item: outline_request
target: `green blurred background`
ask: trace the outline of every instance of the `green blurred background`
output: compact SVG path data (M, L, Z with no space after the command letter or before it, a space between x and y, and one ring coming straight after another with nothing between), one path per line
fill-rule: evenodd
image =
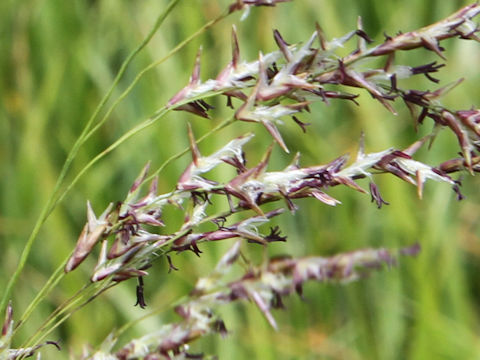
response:
M293 216L285 214L278 220L289 242L271 244L271 254L324 255L366 247L399 247L419 241L423 248L417 259L402 259L398 267L380 272L360 282L344 285L310 283L305 289L305 302L293 295L286 301L287 311L274 312L281 331L273 331L253 304L235 304L220 310L231 333L226 339L208 337L192 344L192 351L218 354L220 359L480 359L479 322L480 265L478 177L465 176L463 189L466 199L458 203L448 185L428 182L423 201L417 198L415 188L390 176L376 177L376 181L389 205L378 211L367 196L345 188L332 189L330 193L343 202L334 209L313 200L297 202L301 209ZM0 287L4 288L16 265L21 251L42 205L46 202L68 151L113 79L122 61L140 42L168 1L84 0L2 0L0 4ZM257 8L241 23L239 14L229 17L143 78L124 102L116 110L107 124L82 148L69 175L69 180L94 156L131 127L145 119L187 83L197 49L202 45L202 79L214 77L230 59L230 32L233 23L237 25L242 57L249 60L275 49L271 31L278 28L288 43L307 40L318 20L329 38L338 37L355 28L357 16L362 16L366 32L378 42L387 34L414 29L445 17L467 1L299 0L272 8ZM186 122L191 122L197 138L230 114L219 98L211 120L174 112L130 140L92 168L54 212L42 230L13 295L17 319L53 271L71 251L85 221L85 205L88 198L99 214L109 202L123 199L132 181L148 159L155 169L171 155L187 147ZM312 123L305 136L290 120L280 129L292 153L302 151L302 165L325 163L346 152L356 152L362 129L366 134L366 151L379 151L391 146L402 148L432 128L428 120L417 135L405 106L397 102L398 116L394 116L363 92L358 107L335 101L329 106L319 103L302 120ZM98 345L112 329L144 314L135 304L135 282L130 280L105 294L74 315L48 339L61 341L65 351L44 350L44 359L67 359L71 353L79 355L84 344ZM208 272L231 242L201 245L204 253L200 259L188 252L172 258L181 271L167 275L165 262L156 263L145 283L148 308L166 307L164 315L140 323L120 341L152 331L164 322L178 319L167 306L190 290L196 278ZM115 95L119 94L146 64L161 57L209 19L218 15L231 1L219 0L184 0L178 5L154 39L129 68ZM444 103L454 109L467 109L480 102L479 44L465 41L445 41L447 64L439 76L443 85L465 75L467 81L444 99ZM63 280L19 333L18 342L33 332L41 321L59 304L86 282L95 263L93 258ZM234 124L200 147L204 155L212 152L229 139L251 130L258 136L245 150L252 165L271 141L265 130L253 124ZM457 155L456 141L451 134L441 133L431 152L421 150L418 157L433 165ZM170 191L190 159L187 155L165 169L161 176L159 189ZM438 60L433 53L420 50L398 56L396 61L415 66ZM292 157L275 148L270 170L279 170L289 163ZM411 85L426 90L435 86L423 77Z

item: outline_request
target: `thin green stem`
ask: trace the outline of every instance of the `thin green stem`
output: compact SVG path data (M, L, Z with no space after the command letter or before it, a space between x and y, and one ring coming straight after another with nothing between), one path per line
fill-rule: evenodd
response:
M228 16L228 13L224 13L216 18L211 20L205 24L187 38L181 42L175 47L165 56L157 61L153 62L140 71L134 79L121 95L117 99L111 106L106 113L102 118L91 130L85 137L85 141L89 138L102 126L119 103L130 93L133 88L142 77L149 71L153 69L167 60L187 45L193 40L210 28Z
M114 90L123 76L128 66L139 52L148 44L163 22L180 0L172 0L164 11L158 17L153 27L139 46L131 52L127 58L123 63L109 90L98 105L90 118L87 122L83 130L70 151L66 159L58 177L51 196L43 208L25 245L19 260L19 262L4 291L2 297L0 304L0 313L4 312L12 292L14 286L17 282L20 275L25 265L32 248L33 244L37 237L41 227L55 207L58 204L57 197L66 175L70 167L80 148L85 141L91 127L98 115L112 95Z
M115 283L109 281L102 283L89 283L85 285L72 296L59 306L44 322L37 330L22 346L24 348L33 346L42 342L48 334L49 334L62 323L80 309L106 290L115 285Z
M86 164L70 183L63 192L58 198L59 203L63 199L71 189L90 168L100 160L119 146L125 141L139 132L155 123L159 119L165 115L170 110L164 107L160 110L153 116L131 129L123 135L108 147L98 154Z
M65 276L64 269L66 262L66 260L60 264L55 271L50 277L47 282L29 305L16 325L14 332L18 331L19 328L24 324L31 314L36 307L41 301L61 280Z
M37 329L35 333L30 336L20 347L25 348L34 344L34 341L54 319L66 309L67 309L74 304L79 301L85 290L87 290L91 287L92 283L86 284L73 295L62 303L51 313L49 315L44 321L41 326Z

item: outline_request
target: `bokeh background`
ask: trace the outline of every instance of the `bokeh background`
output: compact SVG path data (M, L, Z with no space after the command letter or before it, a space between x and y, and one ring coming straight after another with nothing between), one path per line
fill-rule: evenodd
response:
M253 304L236 304L220 309L230 333L226 339L214 336L192 343L192 352L218 354L220 359L480 359L479 323L480 269L479 216L480 212L479 179L465 173L463 191L467 198L458 203L448 185L427 182L423 201L417 198L415 188L391 176L377 176L376 181L389 204L379 211L367 196L345 188L331 189L331 194L343 202L334 209L313 200L298 201L300 209L293 217L286 213L278 221L289 242L271 244L271 254L326 255L368 247L401 247L419 241L423 252L416 259L402 259L399 266L348 285L310 283L305 289L305 301L293 296L286 301L287 311L274 312L281 331L274 332ZM43 204L47 201L65 157L82 128L111 83L122 61L140 42L168 1L86 0L2 0L0 9L0 292L16 267L21 251ZM278 29L289 43L304 41L312 34L317 20L329 38L338 37L355 28L358 15L362 16L366 32L378 42L387 34L411 30L443 18L468 1L298 0L272 8L256 8L243 23L238 13L216 25L168 61L146 75L112 115L109 121L81 150L68 176L69 180L94 156L133 126L148 117L188 82L196 51L202 44L202 79L214 77L229 60L231 24L237 25L242 58L250 60L275 49L271 30ZM211 121L176 111L123 144L89 171L45 223L12 298L17 319L54 270L71 251L84 224L87 198L99 214L109 202L123 199L132 181L149 159L155 169L171 155L187 147L186 123L190 121L198 138L230 114L222 99L217 99ZM325 163L342 154L356 152L361 131L365 131L367 151L379 151L391 146L401 148L432 129L429 121L415 134L413 122L403 104L397 102L398 117L388 112L368 95L362 92L359 106L332 101L330 106L320 103L301 119L312 124L304 136L297 126L288 122L280 129L292 153L302 151L302 165ZM80 354L84 344L98 345L111 330L146 313L134 305L136 284L133 280L116 287L75 314L49 338L60 339L65 351L44 350L44 359L64 359ZM230 243L202 245L202 258L186 252L172 258L180 271L167 275L167 265L160 260L145 280L148 309L165 308L164 314L139 323L120 342L152 331L161 324L176 319L169 306L191 289L196 279L209 271ZM131 65L115 94L119 95L141 68L166 53L205 22L221 13L230 0L183 0L179 4L147 48ZM438 77L442 86L463 76L467 80L442 101L452 109L467 109L480 103L479 43L455 40L444 42L448 62ZM95 263L93 258L63 280L18 334L17 343L32 333L44 318L59 304L89 280L89 271ZM246 149L249 162L253 165L271 141L265 130L254 124L234 124L200 146L204 155L212 152L229 139L252 130L258 135ZM433 165L456 156L457 146L452 134L440 134L431 151L421 150L418 157ZM170 191L190 159L187 155L166 168L161 176L159 189ZM431 52L420 50L398 56L396 61L415 66L439 59ZM275 148L270 170L281 169L292 160L290 156ZM432 89L435 85L422 77L410 84L421 89ZM182 220L171 217L173 227Z

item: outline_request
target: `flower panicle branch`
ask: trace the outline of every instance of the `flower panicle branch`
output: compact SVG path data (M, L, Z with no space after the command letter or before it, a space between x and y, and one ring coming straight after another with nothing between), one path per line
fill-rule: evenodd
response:
M372 180L374 175L380 173L389 173L417 187L419 197L422 196L425 181L429 179L450 184L461 199L458 182L447 174L460 169L460 162L454 159L433 167L413 159L413 155L430 137L425 137L402 151L391 148L375 153L365 153L363 137L355 160L349 164L347 154L324 164L301 168L298 153L291 165L280 171L267 171L272 147L268 149L264 157L255 167L247 168L242 147L252 138L251 134L235 138L210 156L203 156L200 152L190 128L189 130L193 160L180 177L175 190L169 193L157 194L157 178L153 179L146 194L142 197L140 192L149 168L148 163L133 184L125 200L114 205L110 204L98 218L88 202L87 221L79 238L75 249L65 268L66 273L74 270L93 250L96 244L101 243L97 264L90 279L95 282L110 278L117 281L148 275L147 269L157 257L173 252L192 251L199 257L202 251L197 247L200 243L241 237L249 242L265 245L272 242L286 240L275 226L270 228L270 233L263 234L257 229L285 211L282 207L265 213L262 209L264 204L283 200L290 211L295 212L297 199L313 198L333 207L342 202L328 194L328 188L342 185L363 193L369 192L378 207L389 203L383 199L377 186ZM183 225L176 232L161 235L151 229L164 227L163 208L168 205L183 208L186 214ZM221 164L234 167L238 173L231 178L219 180L210 178L206 174ZM215 197L224 197L231 209L219 214L207 215ZM218 226L216 230L200 231L200 225L211 221ZM229 225L229 217L243 211L243 219ZM357 181L365 177L370 179L369 191L365 190ZM475 164L474 171L480 170ZM184 204L190 204L185 210ZM476 164L480 161L474 158Z
M370 55L377 56L391 53L397 50L408 50L416 48L423 47L434 52L442 58L446 59L442 53L443 50L438 43L439 41L454 37L458 37L464 39L471 39L476 41L480 41L480 39L477 35L479 29L477 24L471 20L480 13L480 7L478 3L475 3L462 8L455 13L440 21L434 24L430 25L418 30L400 34L394 37L387 37L385 42L369 51Z
M354 281L386 266L391 267L395 265L399 256L416 256L420 250L418 243L398 250L376 249L368 249L339 254L331 257L317 257L313 256L300 258L284 257L271 258L259 266L251 267L241 276L232 281L225 281L234 265L240 258L241 244L238 240L223 256L211 274L198 280L188 299L175 308L176 313L182 317L181 321L164 325L159 329L142 337L131 341L116 352L112 351L113 343L109 337L108 341L109 347L83 358L93 360L103 358L108 355L108 359L142 359L149 356L156 359L189 359L188 344L201 337L212 334L228 335L227 326L217 313L218 308L240 300L254 303L264 315L266 319L274 329L278 328L272 313L273 309L285 308L283 299L292 293L296 293L302 296L302 288L305 283L312 280L322 283L342 283ZM205 359L199 353L198 359Z
M214 94L222 94L228 97L227 104L233 108L232 97L242 102L235 112L235 119L262 124L282 148L289 151L277 127L285 117L290 117L305 131L307 125L298 119L297 114L305 110L309 112L309 103L316 101L328 102L332 97L356 102L357 95L343 91L344 87L363 89L390 111L397 114L393 104L396 99L401 99L411 111L416 127L427 117L432 119L437 128L448 128L456 135L468 170L473 173L471 158L478 152L480 131L478 124L478 110L449 110L441 105L440 99L459 82L433 90L405 89L400 88L400 80L421 74L434 83L440 82L433 74L438 73L444 65L435 62L414 66L395 63L395 52L422 48L433 51L446 61L440 41L453 37L477 41L479 29L473 20L480 12L480 5L476 3L465 7L441 21L417 30L399 34L393 37L387 36L383 43L375 46L368 46L372 41L364 31L360 20L355 30L338 39L327 41L319 25L305 44L288 44L276 29L273 36L280 50L265 54L260 53L258 60L249 63L241 59L235 27L232 33L232 59L216 78L201 82L200 77L200 51L197 57L189 84L181 90L168 102L168 106L176 110L185 110L203 117L209 117L208 112L211 108L203 99ZM346 42L355 36L359 39L357 49L343 57L337 54ZM384 56L386 60L383 67L365 69L366 60ZM277 1L257 2L239 1L237 7L273 4ZM252 87L250 94L245 92Z

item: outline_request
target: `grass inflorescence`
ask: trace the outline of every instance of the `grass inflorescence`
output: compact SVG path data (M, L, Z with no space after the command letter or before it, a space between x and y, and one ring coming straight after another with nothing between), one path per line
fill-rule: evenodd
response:
M221 342L216 348L208 345L209 334L230 342L237 335L229 329L243 317L228 309L243 301L254 303L265 320L272 330L282 332L283 322L277 320L275 309L284 309L287 296L295 293L308 300L308 282L346 284L366 277L370 272L395 266L404 257L418 256L418 268L410 275L421 289L430 289L431 282L422 283L418 278L430 271L431 244L421 239L440 235L442 227L429 218L426 225L420 220L427 204L439 210L449 198L463 200L470 192L461 185L480 170L480 110L446 101L470 80L472 70L465 71L464 77L444 83L441 76L449 64L448 47L458 43L479 42L478 4L467 5L440 20L378 39L369 33L367 19L359 18L350 31L332 36L332 30L319 21L311 24L310 34L299 40L273 29L270 51L251 45L238 35L248 20L298 4L287 0L240 0L227 4L198 5L201 12L189 15L210 18L153 61L142 58L165 26L176 27L167 21L187 9L180 0L162 4L150 30L120 65L109 86L68 150L55 180L48 180L51 191L41 210L26 241L4 287L1 308L5 313L0 350L1 359L20 359L39 355L50 347L62 353L74 343L86 345L82 353L74 349L78 359L170 359L209 358L208 352L222 352ZM363 318L372 307L365 298L348 300L346 320L336 321L333 310L329 324L347 322L344 340L333 337L329 340L313 340L324 331L318 324L299 320L300 306L295 304L289 321L300 329L308 344L293 354L357 358L387 358L387 344L419 358L430 340L417 331L407 335L431 295L428 290L419 293L426 299L413 300L400 289L386 296L380 289L372 292L394 320ZM87 204L86 222L74 221L79 233L75 246L65 238L46 279L40 279L26 303L18 300L27 282L33 281L32 269L40 258L34 252L44 230L63 217L57 213L72 215L67 199L82 197ZM143 81L175 57L194 66L188 81L168 82L163 105L146 106L144 119L125 127L114 124L135 107L127 99L145 86ZM87 348L89 340L74 331L64 341L55 339L76 323L89 327L75 316L107 298L117 290L129 295L109 300L120 308L155 309L139 320L119 314L107 327L104 341ZM108 170L115 172L116 165L129 169L118 184L111 177L113 199L86 199L78 189L86 186L88 177L99 178L94 169L118 153ZM205 44L187 62L184 51L210 31L231 44L231 57L222 65ZM470 345L471 329L459 320L452 324L465 333L464 343L431 351L443 354L478 354L478 348ZM327 107L358 119L366 130L353 137L339 119L327 119ZM379 343L367 334L362 335L355 346L347 346L350 331L362 332L371 327L396 329L394 335L382 335ZM277 351L262 329L263 339L257 338L252 348L258 358L276 357ZM396 116L396 123L405 122L413 130L408 139L380 124L379 117ZM191 291L178 292L167 301L151 296L153 283L171 296L176 282L189 278ZM466 319L469 314L457 314L465 290L459 289L451 311L432 325L445 326L452 319ZM454 191L442 197L428 193L427 180L446 184ZM387 183L398 180L416 188L418 202L410 197L408 188L392 192ZM82 153L89 141L106 134L110 142L88 154ZM353 146L335 153L340 144L327 141L343 138L355 141L356 155L350 156ZM141 323L173 310L177 317L165 315L156 324L142 327ZM397 287L402 283L390 271L382 281ZM155 155L154 142L165 142L164 151L159 160ZM354 200L354 193L365 194L362 202L372 202L368 210ZM405 305L405 313L392 315L391 303ZM227 32L224 24L240 13L240 21ZM399 241L399 234L407 234L410 228L424 231ZM255 48L256 58L245 57L243 47ZM333 305L326 300L317 300L319 312ZM212 71L203 81L202 66L210 62ZM165 126L151 140L145 130ZM392 209L390 219L370 211ZM127 185L127 180L146 162L136 179ZM166 264L170 275L160 275L159 264ZM41 305L50 300L55 306L48 312ZM131 143L144 136L149 146ZM370 244L351 241L371 236ZM403 202L410 203L409 210L394 207ZM367 287L360 284L359 293L368 297ZM168 122L184 123L173 131ZM395 242L384 241L382 234L396 238ZM315 242L333 237L324 247ZM189 255L208 260L206 264L193 260ZM13 310L25 308L18 318ZM135 60L146 63L135 69ZM336 290L327 289L332 300ZM245 339L236 339L238 349ZM451 264L455 258L443 255ZM332 151L327 157L320 149Z

